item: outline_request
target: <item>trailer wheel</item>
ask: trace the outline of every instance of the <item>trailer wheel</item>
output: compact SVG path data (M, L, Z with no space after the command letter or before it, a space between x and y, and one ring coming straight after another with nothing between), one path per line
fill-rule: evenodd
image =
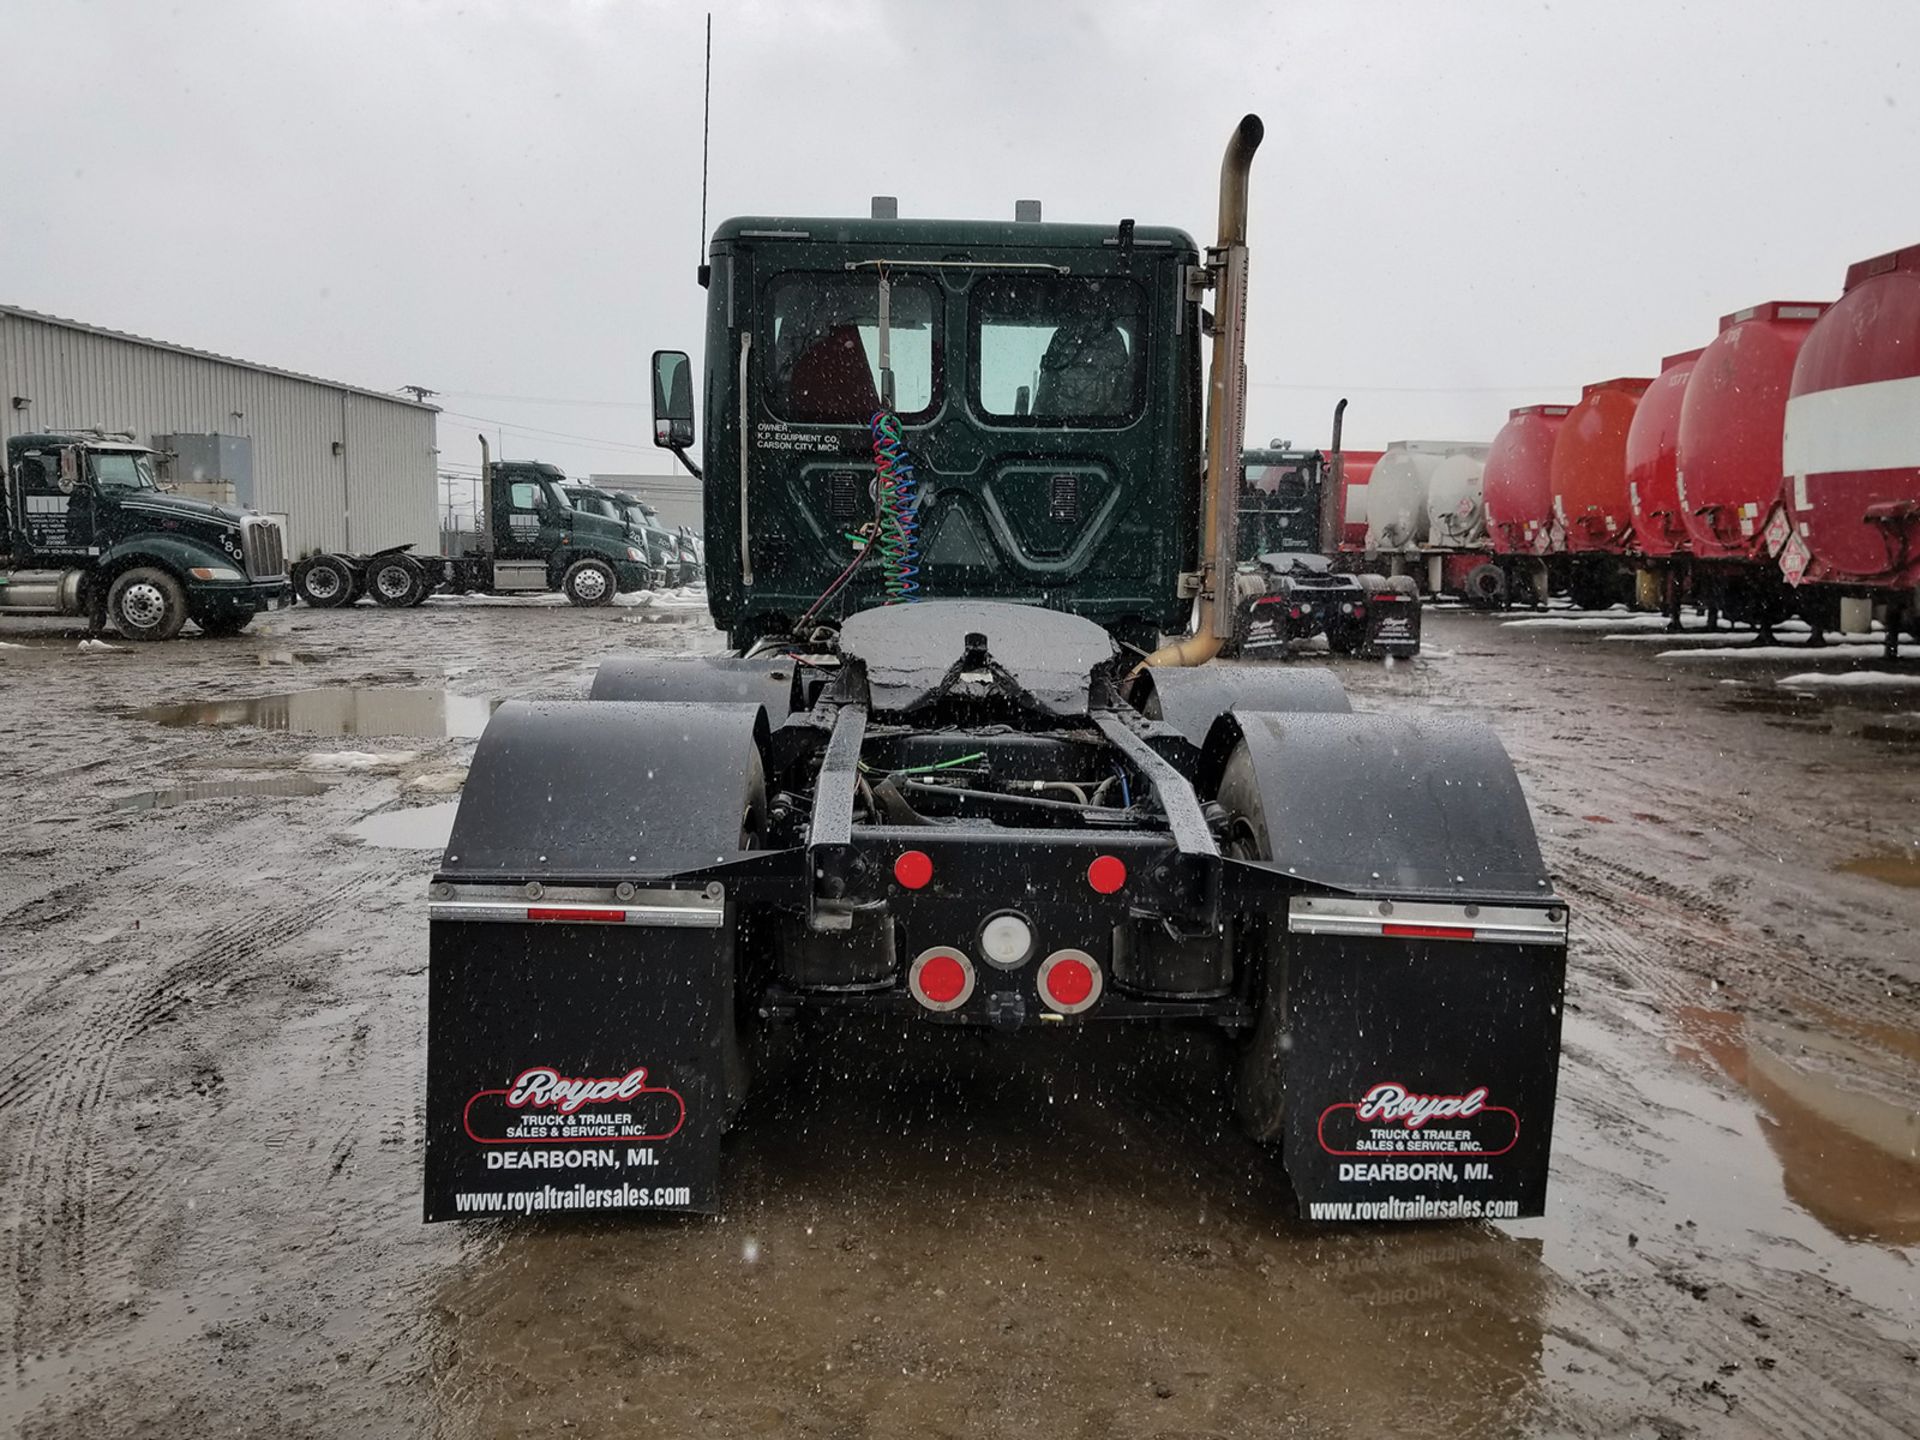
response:
M123 638L136 641L160 641L175 638L187 620L187 603L183 587L170 573L154 567L136 567L121 574L113 583L108 596L108 615Z
M297 569L293 582L300 599L314 608L335 608L348 603L353 589L353 579L347 565L332 556L323 555L313 559Z
M1588 611L1604 611L1610 609L1615 599L1609 575L1599 566L1579 565L1574 568L1568 583L1568 596L1577 609Z
M575 562L565 574L561 587L570 603L583 607L610 605L616 591L616 578L611 566L599 559L587 558Z
M1283 937L1266 917L1248 917L1238 928L1236 964L1251 975L1256 1018L1252 1031L1241 1043L1235 1087L1235 1110L1242 1127L1254 1140L1276 1144L1282 1136L1285 1118L1285 1075L1288 1046ZM1236 741L1223 770L1216 798L1230 816L1227 851L1237 859L1270 859L1272 854L1269 829L1249 747L1244 739Z
M377 604L386 608L408 608L416 604L425 591L425 578L416 564L402 556L392 556L378 562L368 570L366 586Z
M1505 574L1498 565L1488 562L1482 562L1471 570L1465 579L1465 587L1469 601L1477 607L1492 608L1503 604L1507 594L1507 583Z

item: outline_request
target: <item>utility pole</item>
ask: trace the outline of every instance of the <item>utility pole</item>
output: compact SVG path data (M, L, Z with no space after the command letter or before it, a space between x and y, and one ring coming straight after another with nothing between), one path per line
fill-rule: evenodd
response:
M415 385L401 385L396 389L411 395L417 403L425 404L430 397L437 396L440 392L423 386Z

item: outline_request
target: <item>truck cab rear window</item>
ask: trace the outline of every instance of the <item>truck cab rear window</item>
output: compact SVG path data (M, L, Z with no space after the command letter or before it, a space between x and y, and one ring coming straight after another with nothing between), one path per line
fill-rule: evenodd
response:
M996 276L975 287L973 305L974 402L979 413L989 420L1108 426L1123 424L1139 415L1143 395L1145 294L1131 280L1115 279Z
M796 273L776 277L770 284L773 355L767 370L767 398L775 415L792 422L866 425L880 405L878 276L870 270L844 276ZM906 421L926 419L937 406L942 358L938 291L925 281L896 276L891 282L889 333L896 411Z

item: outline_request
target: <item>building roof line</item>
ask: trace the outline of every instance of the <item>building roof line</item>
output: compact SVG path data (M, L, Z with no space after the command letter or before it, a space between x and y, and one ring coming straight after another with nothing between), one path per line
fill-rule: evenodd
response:
M153 338L115 330L0 302L0 313L77 332L115 339L250 371L317 385L327 389L351 393L435 414L441 412L439 407L404 397L216 353Z

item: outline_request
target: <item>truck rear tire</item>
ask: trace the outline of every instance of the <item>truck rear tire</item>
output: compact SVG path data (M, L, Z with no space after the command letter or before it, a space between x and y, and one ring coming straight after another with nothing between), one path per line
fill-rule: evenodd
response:
M335 608L349 603L353 590L353 577L345 563L332 556L322 555L297 568L294 583L300 600L316 608Z
M169 640L177 636L187 620L187 603L184 588L170 573L154 567L136 567L123 573L114 580L108 595L108 615L115 629L126 639L140 642Z
M195 622L203 635L212 638L227 638L238 635L249 626L255 615L250 611L222 611L197 619Z
M1234 1094L1235 1113L1247 1135L1263 1143L1278 1143L1283 1134L1286 1115L1285 1074L1288 1048L1286 1021L1283 949L1284 932L1275 934L1271 920L1261 917L1242 924L1237 935L1237 966L1252 973L1256 1019L1253 1029L1240 1045ZM1237 741L1224 767L1216 798L1231 817L1228 852L1239 859L1270 859L1272 854L1269 829L1250 751L1244 740Z
M365 586L377 605L387 608L411 608L425 593L425 579L418 565L403 556L396 555L382 559L368 569Z
M567 598L574 606L591 607L611 604L618 584L612 567L602 560L587 558L575 562L566 573L561 586Z

